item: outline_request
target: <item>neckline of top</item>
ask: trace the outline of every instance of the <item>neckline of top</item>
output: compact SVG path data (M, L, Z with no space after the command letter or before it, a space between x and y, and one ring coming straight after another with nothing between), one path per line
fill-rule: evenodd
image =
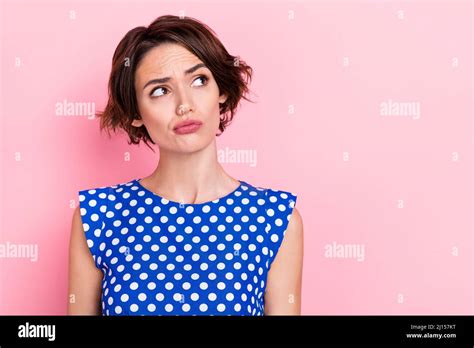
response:
M242 190L242 186L246 183L239 179L239 184L234 190L227 194L221 197L208 201L200 203L184 203L171 200L161 196L154 192L143 186L140 181L143 178L135 178L132 182L136 183L139 188L144 191L148 194L153 196L160 200L161 202L166 204L169 203L181 206L190 206L194 207L197 206L201 206L216 203L225 199L229 198L237 192Z

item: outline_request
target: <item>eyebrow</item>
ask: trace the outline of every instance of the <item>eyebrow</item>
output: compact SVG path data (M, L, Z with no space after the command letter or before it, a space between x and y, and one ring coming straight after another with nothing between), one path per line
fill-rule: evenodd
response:
M144 85L143 89L144 89L151 84L154 84L165 83L172 79L170 78L172 77L163 77L165 78L154 79L149 81ZM200 63L184 71L185 76L194 72L198 69L202 67L206 67L206 65L202 63Z

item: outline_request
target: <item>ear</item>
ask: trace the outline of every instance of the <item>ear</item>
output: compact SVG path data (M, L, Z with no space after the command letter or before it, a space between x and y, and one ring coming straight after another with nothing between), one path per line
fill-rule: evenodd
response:
M221 104L225 103L225 102L227 99L227 95L223 94L219 96L219 103Z
M132 123L132 126L139 127L140 127L144 124L142 120L140 119L134 119Z

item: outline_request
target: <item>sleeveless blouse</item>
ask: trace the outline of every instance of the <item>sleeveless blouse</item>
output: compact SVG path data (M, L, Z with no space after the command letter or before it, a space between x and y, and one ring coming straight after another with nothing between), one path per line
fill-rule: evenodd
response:
M172 201L162 197L142 186L139 178L128 182L110 186L82 190L78 192L81 218L87 244L96 267L103 272L101 298L102 315L264 315L264 297L268 273L283 240L297 197L292 192L257 187L240 180L240 185L232 192L223 197L203 203L189 204Z

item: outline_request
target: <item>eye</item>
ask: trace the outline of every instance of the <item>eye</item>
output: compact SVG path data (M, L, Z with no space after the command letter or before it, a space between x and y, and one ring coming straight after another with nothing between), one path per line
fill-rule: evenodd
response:
M206 84L209 79L208 77L204 75L201 75L195 80L194 81L201 79L203 81L202 86Z
M167 92L167 89L163 87L159 87L154 89L153 89L150 94L150 96L154 97L158 97L162 95L164 94L156 95L155 96L155 91L162 90L166 90Z
M167 91L168 92L168 89L164 87L158 87L154 89L153 89L150 94L151 97L159 97L168 93L164 93L156 95L155 92L159 90ZM204 75L201 75L197 77L193 82L199 80L203 81L202 82L198 87L201 87L206 85L209 79L208 77Z

